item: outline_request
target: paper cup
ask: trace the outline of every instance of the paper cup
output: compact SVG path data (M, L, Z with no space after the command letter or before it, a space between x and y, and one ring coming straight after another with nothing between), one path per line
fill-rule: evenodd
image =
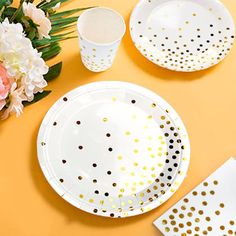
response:
M120 14L113 10L108 8L102 7L98 7L87 10L80 15L77 25L79 37L79 43L81 54L82 61L86 68L94 72L99 72L104 71L111 67L115 58L118 49L121 41L124 35L126 30L126 26L123 18Z

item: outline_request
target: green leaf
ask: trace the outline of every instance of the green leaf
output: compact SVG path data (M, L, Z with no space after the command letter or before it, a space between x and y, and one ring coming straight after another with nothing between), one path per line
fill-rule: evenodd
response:
M11 18L14 14L17 9L13 7L7 7L3 12L3 18Z
M51 81L58 77L60 75L62 67L62 62L60 62L50 67L48 72L44 77L45 80L47 81Z
M62 17L66 17L81 11L93 8L94 7L86 7L84 8L79 8L71 10L61 12L53 14L50 16L50 19L54 20L55 19L61 18Z
M31 29L28 34L28 38L31 40L33 40L35 38L36 34L36 32L37 32L35 28L31 28Z
M13 0L0 0L0 10L4 7L10 6L13 2Z
M45 39L38 40L34 40L32 41L33 45L35 48L40 47L47 46L49 44L58 42L63 41L69 39L77 38L77 36L65 37L55 36L51 36L51 39L43 38Z
M46 61L54 57L60 53L61 52L61 48L59 44L57 43L53 43L45 47L39 49L39 52L42 52L42 58Z
M72 25L59 26L55 27L54 26L50 32L50 34L54 34L59 32L73 27L77 25L75 24L70 24Z
M33 101L30 102L26 101L23 102L23 105L26 106L33 104L39 101L49 95L51 92L50 90L46 90L41 93L38 93L34 95L34 97Z
M58 25L59 24L68 23L68 24L76 22L78 20L78 16L74 16L76 17L71 17L65 18L57 19L50 21L52 22L52 26Z

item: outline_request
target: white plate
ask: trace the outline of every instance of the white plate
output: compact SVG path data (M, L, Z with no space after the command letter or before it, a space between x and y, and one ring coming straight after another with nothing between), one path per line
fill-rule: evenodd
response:
M186 71L184 72L196 71L208 68L220 62L229 53L234 41L235 29L233 20L230 14L223 4L217 0L141 0L134 9L130 21L130 30L133 41L140 52L147 58L154 63L165 68L177 71Z
M39 132L37 145L38 149L38 156L41 167L48 181L58 194L73 205L85 211L103 216L114 217L125 217L140 214L155 208L167 200L180 186L187 172L190 156L190 147L188 137L183 123L172 107L156 94L142 87L133 84L122 82L97 82L80 87L70 92L57 101L48 112L43 121Z

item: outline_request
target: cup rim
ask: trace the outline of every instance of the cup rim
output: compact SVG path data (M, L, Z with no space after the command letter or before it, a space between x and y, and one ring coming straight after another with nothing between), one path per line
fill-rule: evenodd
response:
M79 36L87 41L92 44L100 46L108 46L116 43L120 41L124 36L126 32L126 25L125 21L123 17L120 13L115 10L112 9L108 7L96 7L89 9L83 12L79 17L77 21L77 29ZM100 43L90 40L87 38L81 33L79 25L82 18L85 14L91 11L95 10L96 9L103 9L108 10L114 13L122 20L123 26L123 30L122 34L118 38L113 41L106 43Z

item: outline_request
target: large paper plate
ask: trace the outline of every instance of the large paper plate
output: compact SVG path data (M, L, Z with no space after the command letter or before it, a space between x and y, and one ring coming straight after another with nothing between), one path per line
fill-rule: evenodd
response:
M85 211L103 216L114 217L125 217L140 214L155 208L167 200L179 188L187 172L190 156L190 147L188 137L183 123L172 107L156 94L142 87L133 84L122 82L97 82L80 87L70 92L57 101L49 111L43 121L38 136L38 156L41 167L49 183L60 196L73 205Z
M134 42L139 51L148 59L154 63L165 68L177 71L183 71L187 72L205 69L214 65L221 61L229 52L233 44L235 32L234 22L229 12L220 1L216 0L141 0L134 9L130 21L130 25L131 35Z

